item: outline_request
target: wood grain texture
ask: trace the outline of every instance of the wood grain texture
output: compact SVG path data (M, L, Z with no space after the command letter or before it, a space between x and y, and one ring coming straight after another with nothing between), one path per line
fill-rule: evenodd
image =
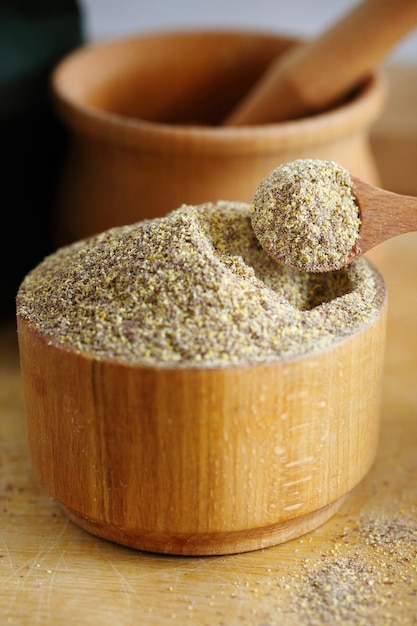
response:
M212 558L174 557L140 552L98 539L70 522L57 502L38 483L29 464L15 324L0 326L0 611L5 623L29 626L112 625L137 626L138 620L150 626L182 623L205 626L220 626L225 624L306 626L326 623L318 605L305 593L311 573L326 571L341 562L363 567L362 579L346 587L339 578L339 596L348 590L353 598L347 606L348 623L387 624L413 624L416 607L416 543L386 533L387 543L376 546L369 543L369 525L384 530L400 525L413 531L417 514L417 320L417 235L411 233L383 244L383 272L389 290L388 330L381 410L381 428L376 459L369 473L350 494L341 509L325 524L305 536L264 550ZM371 602L365 603L356 596L366 589L372 591ZM363 578L368 570L375 581L372 587L365 584ZM327 624L334 624L339 613L328 615ZM296 600L303 596L304 609Z
M72 517L92 532L137 548L176 554L225 554L264 547L306 532L329 517L339 501L363 478L374 458L378 434L380 388L385 336L385 313L383 309L377 321L362 331L314 355L266 366L218 368L145 368L96 359L60 348L19 317L18 329L30 451L34 470L41 484L70 510Z

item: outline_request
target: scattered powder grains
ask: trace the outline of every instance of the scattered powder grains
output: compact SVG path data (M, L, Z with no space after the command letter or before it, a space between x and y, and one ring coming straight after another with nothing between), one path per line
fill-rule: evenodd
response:
M48 257L24 279L17 296L17 312L46 336L77 351L86 351L98 358L117 358L132 363L155 365L187 365L212 366L267 361L304 354L327 346L372 322L378 314L385 295L382 279L363 258L342 271L319 274L301 272L276 262L262 249L251 227L250 204L220 202L198 206L183 206L167 216L113 229L63 248Z
M375 592L375 568L371 565L363 562L357 557L335 557L316 567L306 575L296 601L298 614L305 617L312 624L324 624L343 623L347 624L358 623L365 625L369 615L370 608L375 609L376 603Z
M305 564L305 571L280 580L279 586L290 591L290 601L286 608L288 613L297 617L297 624L309 626L333 626L340 623L349 626L374 626L403 625L417 623L417 531L414 517L403 518L370 518L360 520L358 525L337 539L349 539L349 544L335 543L333 549L312 565Z
M270 173L261 183L255 193L252 217L252 224L258 239L265 250L275 259L298 269L308 271L326 271L330 268L339 269L344 266L349 258L349 254L359 237L360 217L349 172L334 162L309 159L300 159L280 166Z

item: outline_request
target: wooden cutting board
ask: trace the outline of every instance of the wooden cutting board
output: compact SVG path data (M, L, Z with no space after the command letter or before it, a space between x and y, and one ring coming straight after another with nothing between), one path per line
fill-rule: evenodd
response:
M51 626L118 625L129 626L170 624L216 626L333 625L337 623L372 625L417 623L417 234L409 234L383 244L380 267L388 286L389 308L387 348L381 411L381 431L377 458L369 474L350 495L338 514L319 529L299 539L271 548L239 555L219 557L171 557L134 551L91 536L68 521L58 505L34 480L27 454L23 403L14 320L0 325L0 612L2 624Z

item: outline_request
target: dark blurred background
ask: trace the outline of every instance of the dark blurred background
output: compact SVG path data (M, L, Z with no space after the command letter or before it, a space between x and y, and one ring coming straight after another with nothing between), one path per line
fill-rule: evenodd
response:
M67 139L65 131L51 110L49 87L49 78L52 68L63 56L82 43L84 39L81 10L75 0L0 0L0 144L2 155L0 170L1 207L2 221L0 229L0 318L14 313L14 298L21 280L27 272L52 250L51 219L54 203L55 189L64 157Z

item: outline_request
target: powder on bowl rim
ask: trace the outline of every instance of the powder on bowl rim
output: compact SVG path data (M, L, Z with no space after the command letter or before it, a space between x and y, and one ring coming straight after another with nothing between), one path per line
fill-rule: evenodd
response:
M259 241L265 250L275 259L298 269L313 272L326 271L330 268L339 269L345 265L359 236L360 222L359 210L353 191L353 185L349 172L335 162L316 159L299 159L279 166L263 179L255 192L252 216L252 225Z
M360 259L344 270L322 274L301 272L276 262L262 249L251 227L251 204L221 201L197 206L183 206L164 217L115 228L62 248L45 259L24 278L17 295L17 314L25 319L52 342L99 359L117 359L133 364L156 366L187 366L208 367L262 363L304 355L327 347L372 323L377 317L385 298L385 288L382 278L365 259Z

